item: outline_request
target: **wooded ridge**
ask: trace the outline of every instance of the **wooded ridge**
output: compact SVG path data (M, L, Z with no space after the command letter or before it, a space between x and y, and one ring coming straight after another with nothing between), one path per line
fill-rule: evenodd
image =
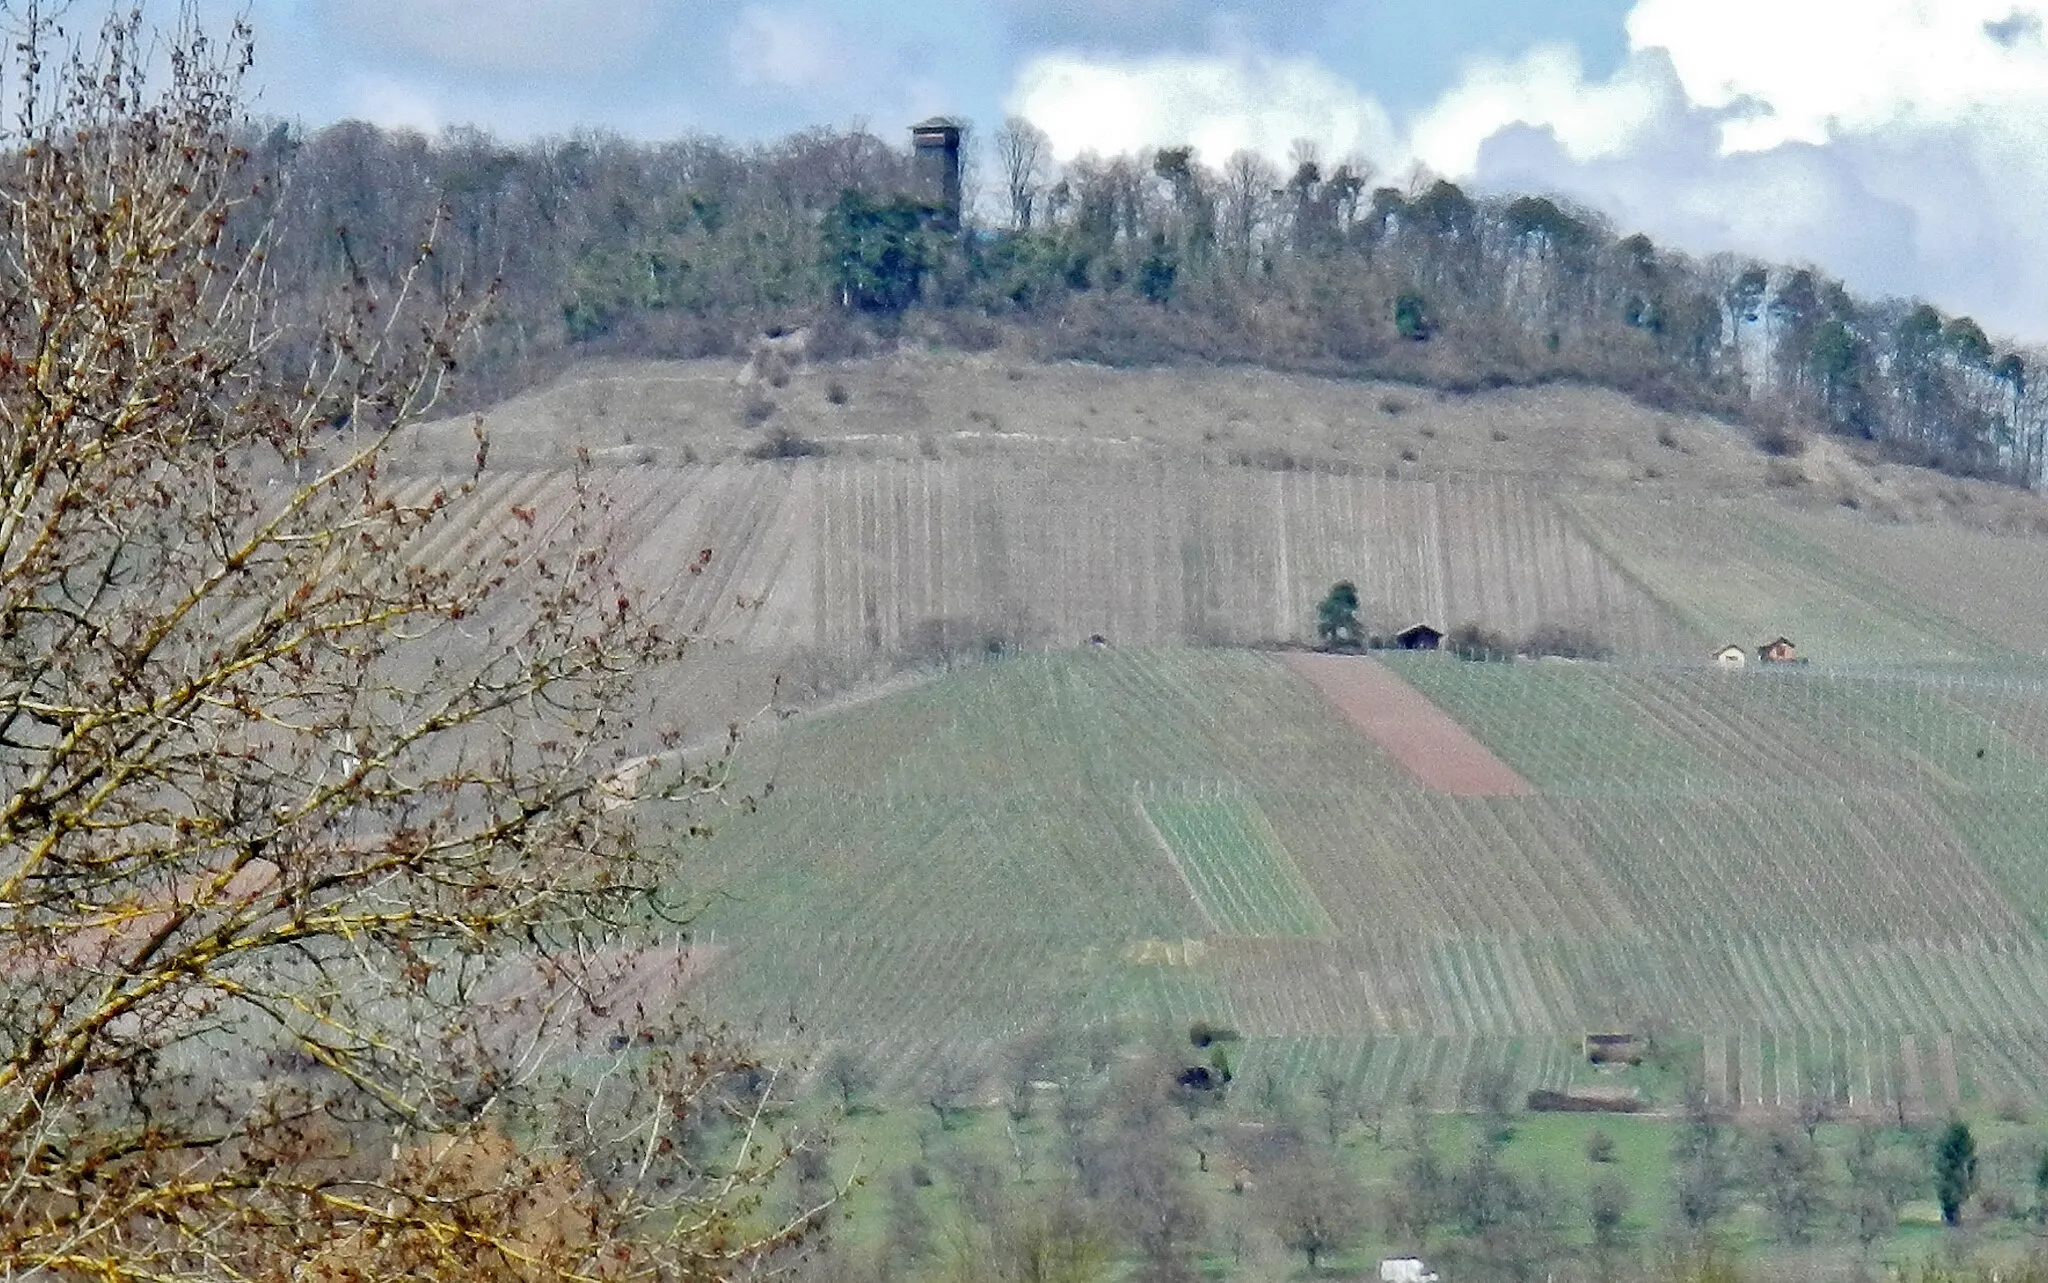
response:
M1040 356L1127 365L1204 360L1358 377L1398 378L1453 390L1567 379L1614 387L1661 407L1706 410L1753 424L1765 448L1793 452L1803 429L1828 430L1881 443L1905 461L2030 485L2043 475L2048 403L2028 375L2042 355L1995 343L1976 322L1913 300L1861 299L1818 271L1722 255L1696 260L1549 196L1476 196L1427 175L1389 186L1361 159L1329 166L1303 146L1290 173L1246 152L1211 168L1187 146L1058 166L1029 124L1013 120L996 135L994 188L953 234L917 199L910 151L865 131L815 130L748 146L700 136L649 144L593 133L512 146L472 127L427 137L348 121L311 132L279 123L250 142L259 171L279 177L265 212L279 217L268 263L288 298L395 281L438 218L431 283L440 290L495 288L497 309L466 362L465 401L479 405L525 388L585 354L700 357L734 351L757 334L814 323L813 356L853 355L908 332L931 344L974 349L1019 339Z

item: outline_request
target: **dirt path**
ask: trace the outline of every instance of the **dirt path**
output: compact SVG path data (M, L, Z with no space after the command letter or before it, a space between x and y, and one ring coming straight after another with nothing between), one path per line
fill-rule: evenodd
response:
M1460 796L1528 796L1536 789L1430 700L1372 657L1295 652L1284 656L1287 665L1314 685L1354 727L1388 753L1419 782L1433 791Z

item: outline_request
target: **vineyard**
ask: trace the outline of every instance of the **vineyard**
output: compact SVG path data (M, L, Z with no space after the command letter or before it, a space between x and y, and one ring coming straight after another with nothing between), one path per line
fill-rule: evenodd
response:
M1305 638L1313 604L1340 577L1357 582L1369 626L1388 633L1415 621L1477 621L1518 637L1543 624L1584 628L1630 655L1690 655L1700 644L1580 535L1554 503L1526 483L1410 481L1306 471L1269 471L1132 457L1088 460L1020 452L1012 458L910 462L871 459L816 470L816 641L831 644L911 645L944 621L1062 646L1096 634L1122 644L1177 642L1243 644Z
M1806 510L1756 498L1756 457L1712 423L1631 418L1555 390L1498 406L1318 384L1313 406L1225 372L1157 377L996 367L955 373L984 403L946 408L947 383L894 388L887 371L847 369L855 411L806 386L819 452L749 459L759 433L732 420L728 384L696 370L679 384L725 427L674 420L665 383L604 409L615 432L589 478L647 613L697 646L644 697L645 746L716 743L730 722L748 727L733 790L759 802L709 816L715 839L679 845L670 906L642 942L674 947L683 920L705 966L694 983L710 1009L767 1039L857 1048L898 1089L962 1064L996 1072L1009 1040L1049 1031L1106 1039L1207 1020L1242 1032L1241 1073L1299 1083L1334 1071L1376 1097L1462 1107L1505 1075L1519 1087L1629 1084L1663 1106L1692 1078L1717 1100L1755 1112L1820 1097L1857 1112L1935 1115L1960 1102L2048 1101L2048 565L2028 538ZM1485 663L1397 654L1362 661L1258 649L1309 640L1316 604L1340 578L1357 584L1366 633L1473 623L1510 640L1561 630L1603 645L1609 661ZM515 415L508 449L479 478L484 504L525 522L557 523L577 484L555 425L520 437ZM1618 1074L1585 1063L1579 1039L1596 1029L1643 1030L1660 1050L1655 1064ZM1706 666L1711 648L1790 635L1811 666L1729 673ZM472 448L465 431L400 454L413 499L425 499ZM414 554L428 564L488 554L489 534L433 525ZM658 800L639 809L653 841L669 841L681 818ZM1056 412L1062 379L1102 404Z
M2016 663L2043 653L2037 615L2009 607L1987 618L1980 607L1999 598L1987 565L1950 580L1950 568L1966 563L1958 550L1987 551L1988 536L1914 527L1876 544L1884 528L1863 520L1788 515L1752 501L1653 502L1616 494L1582 494L1565 502L1575 528L1609 556L1625 575L1668 607L1695 634L1752 647L1776 635L1788 634L1816 661L1834 664ZM2020 569L2020 602L2048 602L2048 590Z
M1818 1097L1850 1111L1926 1115L1962 1102L2048 1099L2047 872L2040 867L2048 791L2048 691L2022 678L1759 672L1569 663L1478 664L1402 655L1388 664L1535 787L1529 796L1464 796L1428 789L1275 656L1250 651L1111 648L983 663L879 701L793 722L746 752L742 779L777 784L757 813L728 817L715 841L687 852L676 886L704 906L693 930L720 958L700 990L720 1013L764 1032L865 1048L889 1082L912 1083L943 1062L994 1066L1011 1037L1219 1021L1246 1035L1242 1072L1298 1080L1333 1070L1388 1100L1411 1092L1451 1109L1504 1073L1522 1088L1615 1082L1577 1054L1587 1030L1642 1029L1662 1048L1660 1064L1621 1076L1665 1102L1687 1077L1730 1106L1772 1111Z
M1416 621L1475 622L1516 637L1544 625L1581 630L1632 656L1689 657L1707 644L1615 569L1537 486L1524 480L1442 482L1290 471L1151 457L1126 447L1078 451L1022 445L971 457L939 459L850 458L603 469L591 479L606 523L622 537L624 574L643 586L640 606L672 630L702 639L696 658L656 693L666 707L714 726L765 706L861 689L896 668L984 652L1068 647L1094 635L1116 644L1256 644L1309 638L1315 601L1340 577L1359 583L1370 627L1388 632ZM481 477L480 509L557 522L575 492L570 469L490 468ZM426 562L480 556L470 532L442 526L416 552ZM449 478L429 470L403 496L422 501Z
M1512 640L1545 630L1591 640L1623 661L1692 664L1715 645L1790 633L1814 662L1836 669L1977 665L2022 672L2048 652L2048 577L2018 539L1947 529L1880 525L1723 499L1673 503L1613 490L1561 491L1527 475L1396 476L1360 470L1269 467L1153 452L1127 441L1058 442L1000 437L938 458L859 455L602 468L588 478L602 522L618 534L638 606L674 632L699 639L694 657L650 691L657 725L699 741L770 706L803 706L867 689L893 673L1000 652L1060 650L1097 636L1112 645L1261 645L1309 640L1315 604L1339 578L1357 583L1366 631L1387 634L1411 623L1474 624ZM479 481L482 510L558 524L578 486L568 467L487 467ZM473 531L437 524L415 552L426 563L490 555ZM420 501L449 482L448 472L420 464L403 497ZM1625 739L1579 726L1601 751L1628 756Z
M1145 798L1140 807L1174 866L1188 884L1213 933L1224 936L1279 937L1320 935L1329 929L1330 920L1285 853L1255 804L1247 799L1164 797Z

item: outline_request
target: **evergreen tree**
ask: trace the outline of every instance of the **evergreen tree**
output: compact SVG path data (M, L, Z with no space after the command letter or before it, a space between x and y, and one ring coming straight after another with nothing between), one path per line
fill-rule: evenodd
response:
M1318 607L1317 628L1320 645L1329 650L1358 650L1362 645L1361 627L1358 616L1360 604L1356 587L1350 580L1336 582Z
M1944 1223L1953 1226L1959 1224L1963 1205L1975 1188L1977 1172L1977 1159L1974 1138L1967 1124L1955 1121L1944 1133L1935 1151L1935 1178L1937 1197Z

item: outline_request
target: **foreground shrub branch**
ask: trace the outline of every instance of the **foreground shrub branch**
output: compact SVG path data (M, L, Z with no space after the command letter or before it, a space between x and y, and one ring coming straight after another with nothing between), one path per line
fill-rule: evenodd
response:
M641 929L661 869L642 855L615 772L648 738L624 713L634 686L684 648L648 623L651 603L613 572L603 498L581 483L558 511L482 506L483 433L468 479L394 481L383 462L394 432L431 412L474 320L469 299L428 283L432 229L395 289L355 283L306 325L307 301L279 299L266 272L268 196L237 143L247 30L217 44L191 19L160 37L131 11L82 45L36 8L12 12L16 114L0 162L0 1105L0 1269L103 1278L726 1277L803 1236L822 1208L778 1224L760 1217L761 1197L792 1142L765 1138L772 1074L672 1013L692 960ZM677 793L716 793L721 762L674 781Z

